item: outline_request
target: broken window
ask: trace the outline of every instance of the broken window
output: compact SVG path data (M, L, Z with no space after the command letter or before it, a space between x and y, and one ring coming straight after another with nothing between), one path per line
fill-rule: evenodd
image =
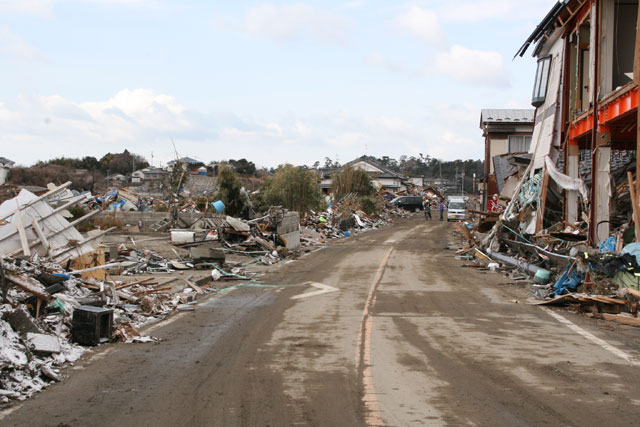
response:
M613 49L613 89L624 85L632 80L633 76L633 65L635 50L636 29L638 12L638 1L622 0L615 1L615 15Z
M540 58L538 61L532 98L532 104L534 107L538 107L542 105L545 101L549 77L549 71L551 63L551 55Z
M510 135L508 138L508 153L521 153L528 152L531 142L531 136L525 135Z

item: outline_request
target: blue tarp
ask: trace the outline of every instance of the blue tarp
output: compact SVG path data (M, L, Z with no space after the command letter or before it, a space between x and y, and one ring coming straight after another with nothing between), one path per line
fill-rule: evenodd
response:
M570 264L562 275L553 286L554 291L554 295L558 296L568 292L569 291L575 291L580 283L581 284L584 279L584 274L579 272L575 269L571 270L571 266Z
M616 237L614 236L610 236L610 237L600 244L599 249L601 253L615 252L616 242Z

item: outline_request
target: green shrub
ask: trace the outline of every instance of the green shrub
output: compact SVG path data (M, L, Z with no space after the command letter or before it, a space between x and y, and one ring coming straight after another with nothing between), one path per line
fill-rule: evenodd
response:
M73 220L77 219L85 215L85 211L82 207L78 206L73 206L69 208L68 209L69 213L73 216Z
M332 180L332 191L336 200L339 200L350 194L354 194L360 196L368 196L373 194L375 190L370 177L366 171L359 169L355 169L350 166L345 166L342 171L333 175Z
M273 206L281 206L287 209L303 213L312 210L320 210L325 208L324 198L321 190L318 184L316 176L312 171L306 170L300 167L296 167L287 164L278 168L273 177L265 181L262 188L258 199L262 208Z

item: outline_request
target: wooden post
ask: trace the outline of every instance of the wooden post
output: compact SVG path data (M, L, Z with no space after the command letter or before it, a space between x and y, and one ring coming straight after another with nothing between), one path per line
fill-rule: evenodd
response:
M628 176L630 195L632 206L633 217L635 226L635 230L636 242L640 238L640 234L639 209L637 201L635 188L634 185L632 171L627 171Z
M20 210L19 204L17 209L15 212L16 228L17 228L23 252L25 256L31 256L30 248L29 245L23 223ZM17 199L16 202L18 204Z
M635 47L634 68L633 67L634 75L634 81L636 86L640 86L640 12L640 8L638 8L637 24L636 31ZM637 107L636 131L637 133L636 140L637 138L636 155L636 176L639 177L640 167L640 156L637 154L640 153L640 108ZM636 195L640 195L640 179L636 179ZM632 201L635 207L638 205L638 200L634 198Z
M50 256L52 255L51 249L45 234L42 229L40 225L37 221L36 218L32 218L32 225L34 229L36 232L36 234L40 240L42 245L47 252L47 255Z
M545 212L547 195L549 182L549 173L547 172L546 163L543 170L543 175L542 186L538 202L539 209L539 213L536 217L536 222L535 233L540 232L543 228L543 221Z

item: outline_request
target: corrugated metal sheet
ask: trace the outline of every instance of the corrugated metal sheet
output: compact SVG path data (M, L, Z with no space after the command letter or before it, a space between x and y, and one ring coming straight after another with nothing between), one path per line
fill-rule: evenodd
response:
M481 109L480 128L483 124L490 123L533 123L535 109Z

